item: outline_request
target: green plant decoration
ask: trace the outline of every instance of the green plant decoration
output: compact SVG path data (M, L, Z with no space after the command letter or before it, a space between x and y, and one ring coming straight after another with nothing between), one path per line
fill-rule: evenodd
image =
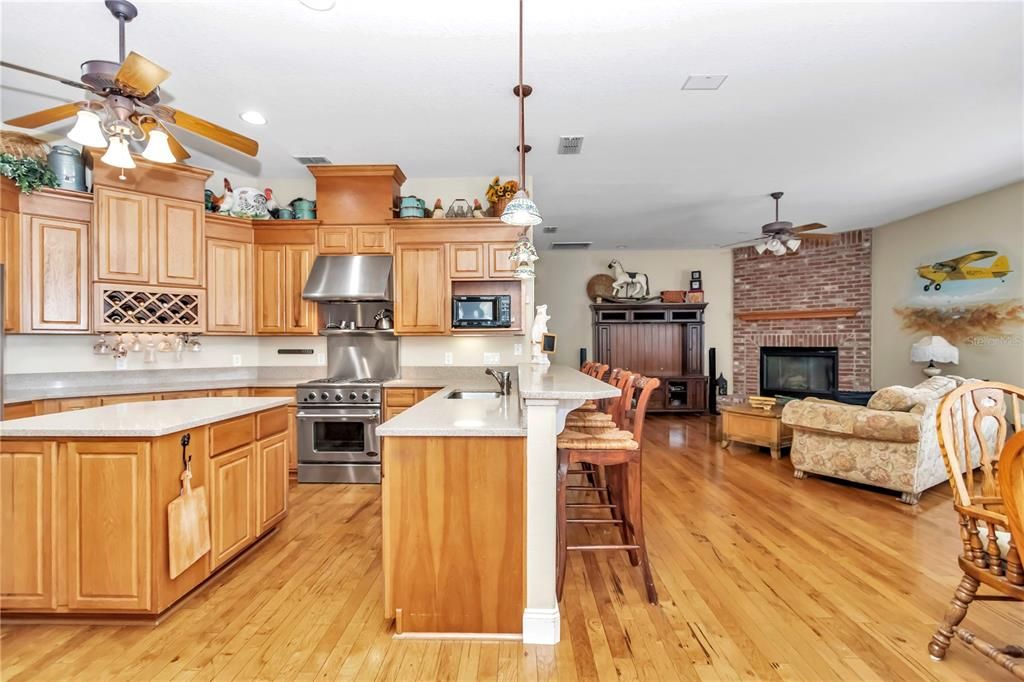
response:
M0 175L12 179L23 194L30 194L35 190L41 187L57 187L59 183L57 177L47 165L33 158L17 158L8 153L0 153Z

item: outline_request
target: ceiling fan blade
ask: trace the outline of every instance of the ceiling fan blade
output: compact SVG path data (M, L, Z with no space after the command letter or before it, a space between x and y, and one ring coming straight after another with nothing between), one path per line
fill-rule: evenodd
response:
M168 135L168 144L176 160L180 162L190 158L190 154L184 147L165 126L153 119L147 117L140 121L139 125L147 134L155 128L159 128Z
M133 51L125 59L115 75L114 80L117 87L127 94L138 97L144 97L155 89L170 76L170 72L144 57Z
M171 115L166 121L196 134L237 150L250 156L256 157L259 147L258 143L254 140L205 120L184 112L167 108L167 110Z
M61 104L55 107L35 112L16 118L5 121L6 124L23 128L38 128L75 115L83 102Z
M725 248L743 245L749 245L761 241L766 238L762 236L762 237L751 238L723 245L719 245L719 248Z
M794 235L794 237L803 241L809 241L830 242L838 235L828 233L812 234L803 233L798 235Z
M92 89L80 82L64 78L26 67L7 62L0 61L0 66L56 81L69 86L78 88L92 92Z
M792 228L790 231L794 233L799 233L808 231L813 230L821 229L827 227L826 225L819 223L811 223Z

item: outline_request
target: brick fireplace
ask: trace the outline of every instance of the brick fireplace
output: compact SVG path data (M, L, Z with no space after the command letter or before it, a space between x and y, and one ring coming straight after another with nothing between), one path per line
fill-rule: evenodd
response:
M797 252L778 257L768 254L760 255L751 247L733 250L734 282L733 384L731 392L738 395L758 394L761 347L834 347L838 349L838 390L843 391L865 391L870 389L871 333L871 230L842 232L830 243L803 242Z

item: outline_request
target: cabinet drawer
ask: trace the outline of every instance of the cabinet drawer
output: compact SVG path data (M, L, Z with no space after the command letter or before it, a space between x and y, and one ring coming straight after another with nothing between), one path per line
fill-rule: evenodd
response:
M416 389L410 388L400 388L390 389L385 389L385 404L389 407L409 407L415 404L416 400Z
M250 443L254 440L254 419L252 415L247 415L235 419L215 424L210 429L210 455L214 456Z
M257 438L262 439L277 433L287 430L288 424L288 411L286 407L279 408L256 414L257 432Z
M37 414L37 407L35 402L26 402L22 403L4 405L3 420L10 420L36 416Z
M388 406L384 408L384 421L389 420L405 411L408 407L392 407Z
M101 406L128 403L152 401L156 398L151 394L133 394L131 395L109 396L100 397L99 401Z
M210 396L208 391L197 390L195 391L190 391L168 392L162 393L159 398L162 400L172 400L205 397Z

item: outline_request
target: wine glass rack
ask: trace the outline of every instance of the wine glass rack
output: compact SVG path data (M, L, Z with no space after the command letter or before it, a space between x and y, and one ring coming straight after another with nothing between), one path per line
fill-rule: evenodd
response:
M96 284L96 313L95 328L96 332L109 331L146 331L161 332L167 331L204 332L205 292L199 289L191 289L160 287L130 288L123 285Z

